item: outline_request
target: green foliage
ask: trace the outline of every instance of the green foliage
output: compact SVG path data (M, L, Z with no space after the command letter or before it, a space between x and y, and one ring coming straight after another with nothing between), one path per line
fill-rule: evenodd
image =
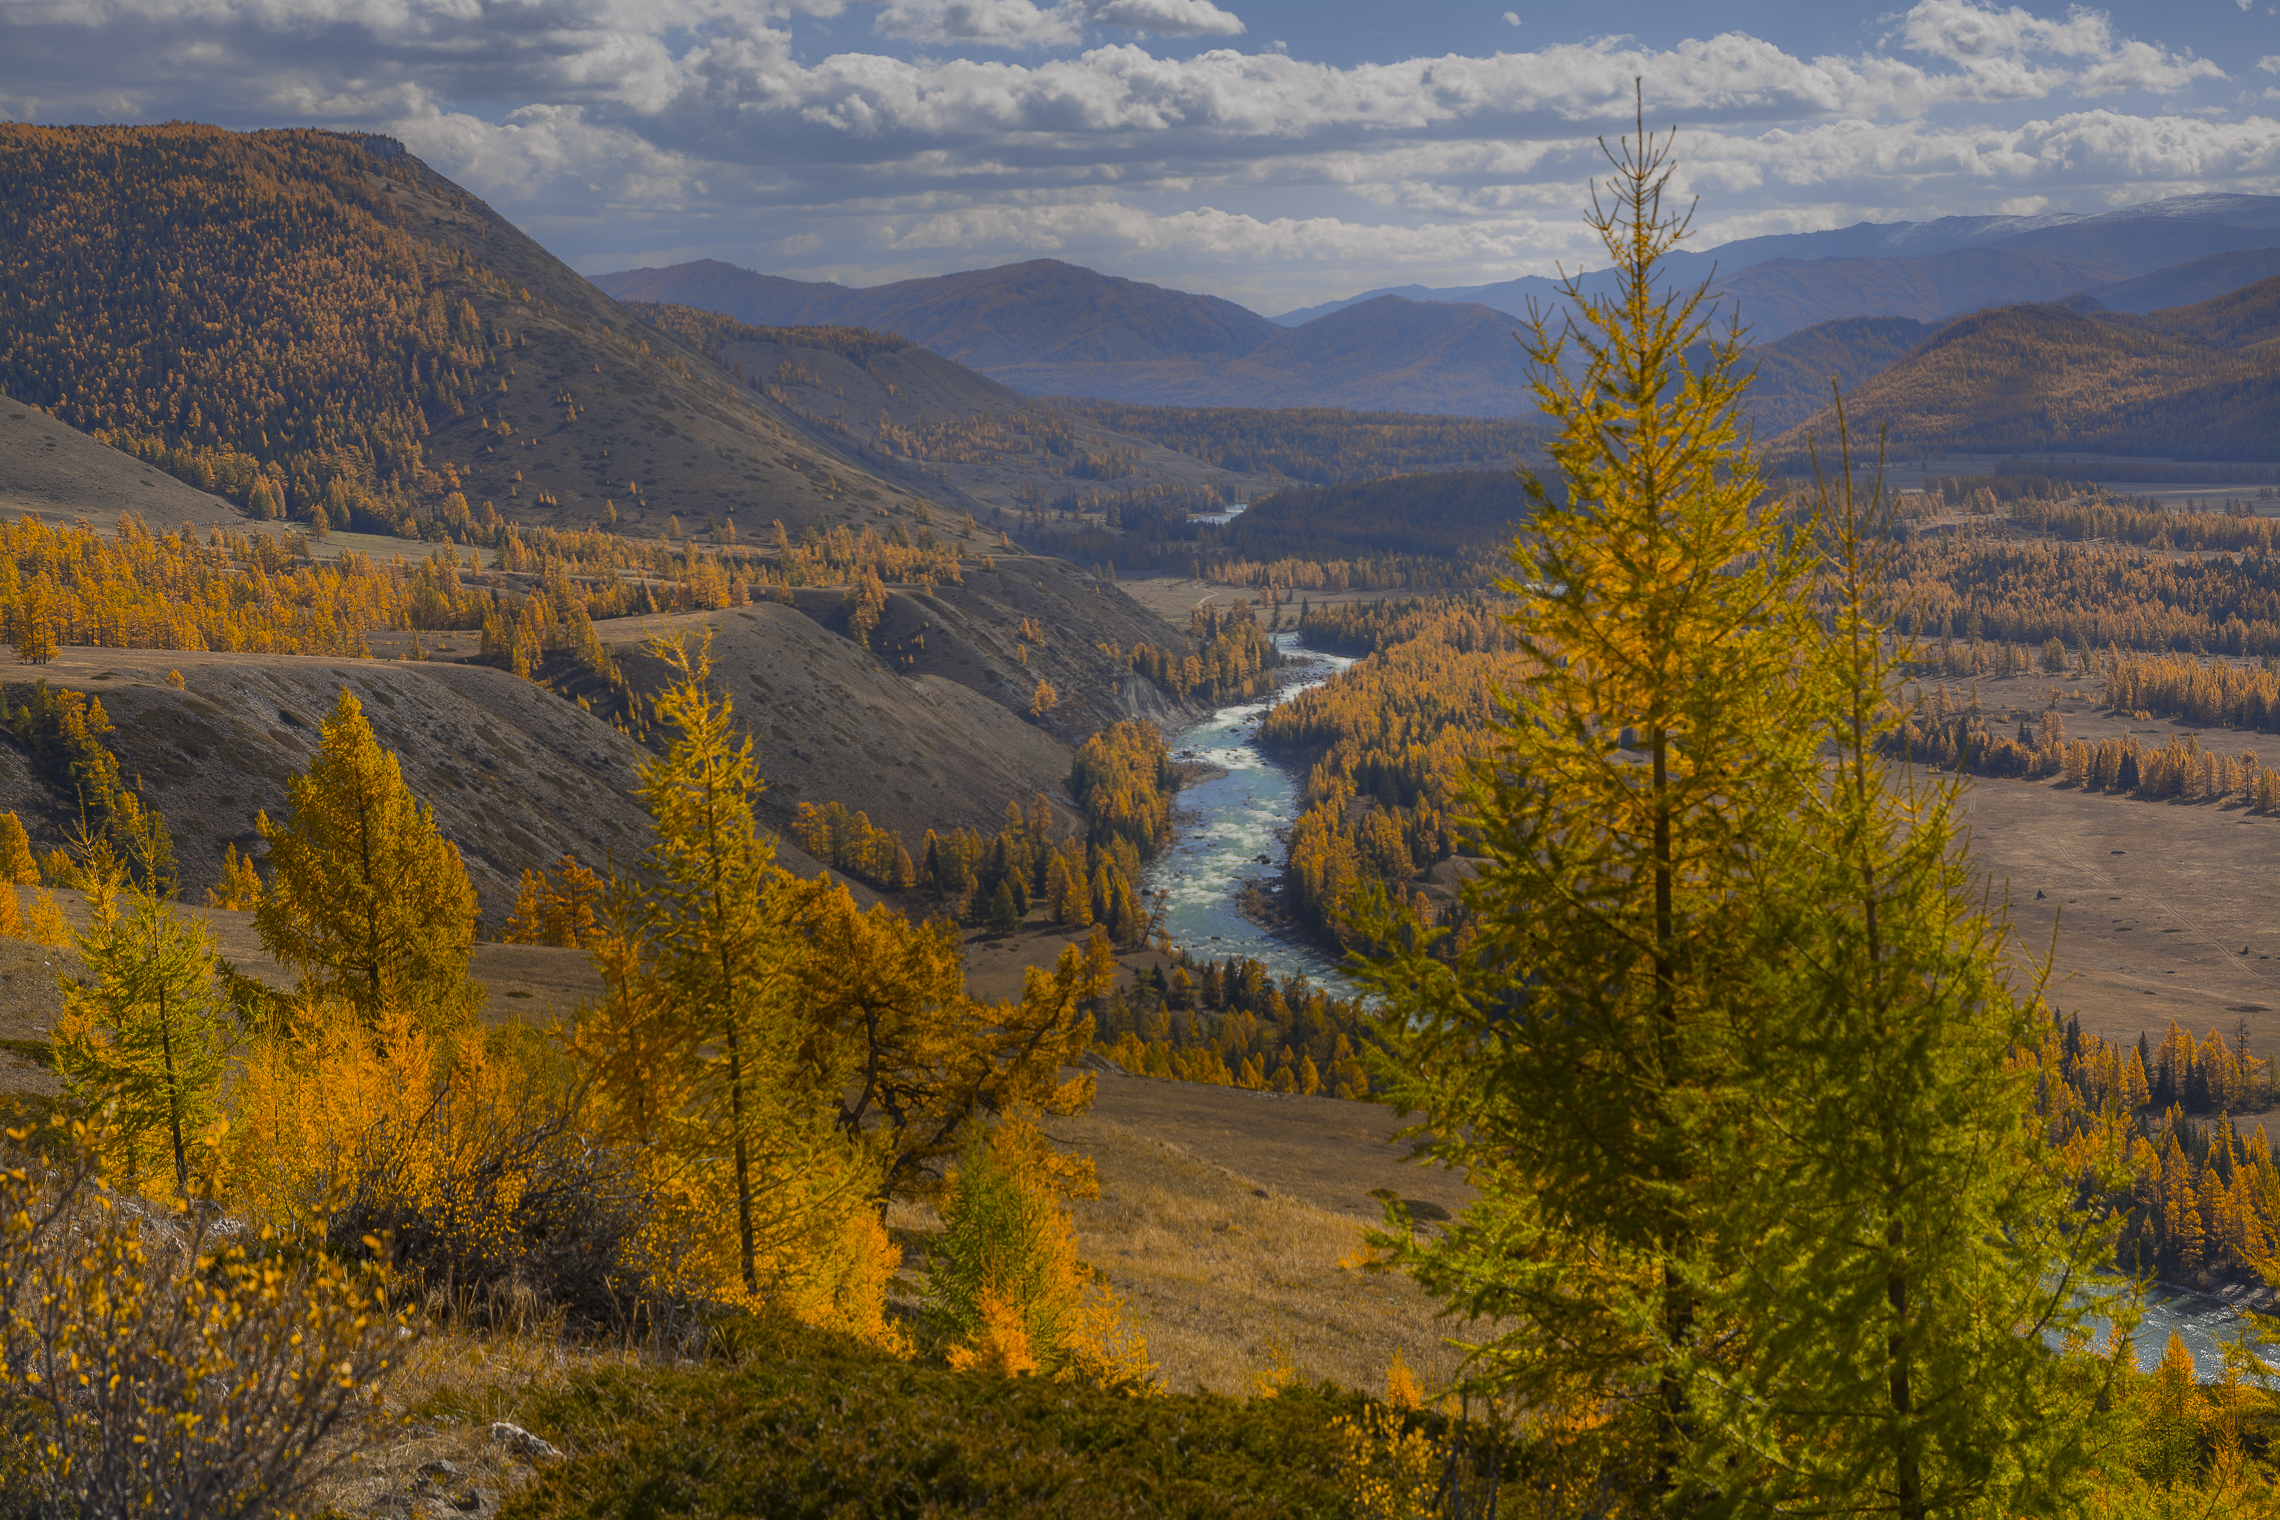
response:
M992 1310L1011 1311L1022 1328L1023 1348L1039 1370L1053 1371L1077 1329L1065 1283L1074 1242L1061 1216L1058 1196L1001 1159L997 1130L976 1127L969 1135L940 1207L942 1230L928 1246L926 1304L944 1340L956 1344L979 1342L991 1329Z
M1003 936L1017 931L1021 921L1021 911L1015 901L1011 884L1002 878L991 897L986 926L990 934Z
M1703 1492L1751 1493L1729 1509L1758 1513L1843 1499L1855 1510L1911 1516L2061 1510L2079 1493L2112 1369L2086 1356L2054 1358L2040 1336L2081 1347L2102 1320L2129 1323L2120 1283L2096 1275L2112 1258L2114 1218L2094 1194L2121 1182L2119 1126L2109 1123L2074 1143L2037 1108L2048 1078L2039 1058L2049 1025L2037 985L2014 987L2007 972L2011 935L2001 909L1988 906L1963 848L1959 788L1892 776L1880 749L1896 718L1888 702L1902 656L1888 641L1877 525L1852 497L1849 470L1835 500L1821 503L1834 614L1815 683L1798 706L1834 752L1816 803L1761 835L1763 944L1781 947L1758 977L1775 995L1743 1007L1736 1080L1756 1116L1725 1167L1738 1263L1716 1282L1719 1318L1732 1335L1699 1357L1703 1415L1723 1436L1700 1445L1691 1477ZM1866 1402L1834 1391L1879 1388Z
M210 1150L221 1107L222 1078L235 1033L216 976L215 946L206 923L183 912L169 896L171 883L152 869L132 875L104 841L91 848L85 868L90 923L76 938L76 950L89 980L63 977L64 1010L54 1030L55 1065L77 1105L106 1115L104 1135L120 1181L130 1186L143 1182L161 1156L172 1162L174 1197L191 1197L191 1156ZM162 833L154 816L144 815L133 825L146 842L144 858L158 854Z
M353 693L344 685L306 772L288 780L289 817L281 824L262 817L256 823L269 844L270 884L255 912L255 928L275 960L301 973L305 995L347 1000L376 1028L388 1010L406 1009L445 1026L464 1020L482 1002L482 989L467 979L475 925L476 897L456 849L439 834L431 811L405 788L395 756L381 748Z
M138 847L156 851L153 863L163 872L170 863L170 847L163 831L137 838L128 820L142 816L139 801L125 784L117 761L104 740L114 730L98 697L89 693L51 688L42 678L20 697L20 705L10 704L6 722L17 740L30 753L41 776L58 795L81 828L110 841L117 852L132 857Z
M742 1366L729 1370L608 1372L525 1394L517 1419L580 1454L502 1506L504 1520L613 1520L629 1514L765 1515L790 1520L862 1515L887 1520L951 1514L984 1517L1178 1517L1182 1520L1329 1520L1349 1512L1334 1475L1337 1452L1328 1426L1362 1401L1325 1387L1295 1386L1247 1403L1201 1393L1142 1398L1033 1377L1006 1378L889 1360L846 1341L769 1323L753 1326Z
M1400 947L1372 963L1391 1100L1418 1113L1433 1155L1466 1171L1480 1200L1439 1239L1386 1241L1424 1286L1487 1331L1469 1369L1475 1384L1513 1398L1536 1446L1653 1504L1717 1513L2044 1513L2070 1491L2101 1379L2019 1327L2073 1331L2100 1295L2078 1291L2111 1236L2073 1209L2084 1158L2050 1154L2034 1121L2035 998L2007 984L2002 919L1973 908L1948 793L1889 792L1879 754L1892 659L1877 619L1883 568L1851 503L1786 520L1761 493L1735 421L1748 379L1737 341L1717 341L1691 370L1677 356L1703 334L1701 295L1661 296L1655 264L1683 229L1663 212L1668 144L1642 135L1614 157L1612 209L1594 215L1624 288L1588 302L1560 341L1538 328L1539 396L1563 431L1549 449L1568 486L1560 503L1529 477L1537 535L1516 548L1511 639L1530 660L1490 760L1476 768L1466 826L1486 860L1466 894L1472 931L1445 948L1394 920L1377 931Z

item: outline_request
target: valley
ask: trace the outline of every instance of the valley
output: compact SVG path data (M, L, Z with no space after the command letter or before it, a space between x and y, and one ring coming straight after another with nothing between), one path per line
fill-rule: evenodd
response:
M1371 1515L1357 1471L1470 1461L1528 1503L1589 1491L1662 1505L1669 1401L1707 1324L1747 1385L1881 1388L1893 1283L1935 1273L1919 1327L1964 1384L2108 1424L2233 1395L2217 1334L2093 1361L2068 1351L2156 1279L2186 1305L2263 1301L2280 1247L2280 926L2267 889L2280 849L2280 196L2174 197L2116 210L1865 225L1681 251L1654 277L1716 281L1714 317L1750 323L1730 408L1689 382L1725 363L1710 333L1642 295L1616 345L1647 381L1530 366L1512 315L1544 282L1379 290L1281 315L1044 258L857 289L696 261L587 278L394 139L359 132L0 126L0 891L0 1092L29 1132L78 1149L159 1261L209 1214L294 1240L297 1293L400 1292L326 1324L328 1367L407 1348L368 1385L394 1425L324 1502L406 1517L430 1502L557 1520L814 1452L799 1498L908 1458L1062 1463L1039 1513L1118 1441L1146 1463L1220 1462L1174 1513ZM1849 527L1810 478L1835 469L1836 387L1855 448L1887 451L1886 491ZM1752 1413L1763 1453L1842 1444L1818 1416ZM2142 1488L2137 1467L2083 1468L2084 1492ZM1914 785L1957 786L1954 816L1915 807ZM930 1475L894 1502L947 1514ZM484 1434L511 1416L560 1452Z

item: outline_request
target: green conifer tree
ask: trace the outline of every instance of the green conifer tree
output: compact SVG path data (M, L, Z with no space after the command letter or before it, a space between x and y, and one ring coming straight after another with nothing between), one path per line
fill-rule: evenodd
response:
M987 923L988 932L995 935L1012 934L1020 928L1021 917L1010 881L1001 879L991 899Z
M177 1198L191 1192L191 1156L219 1119L222 1078L234 1034L217 981L215 946L205 922L182 912L171 898L171 882L154 870L130 871L105 836L92 838L82 865L91 922L75 941L87 979L60 977L65 1006L55 1029L56 1062L73 1097L88 1110L108 1110L102 1133L120 1181L130 1186L149 1174L156 1157L171 1158ZM163 859L157 815L136 811L123 825L142 839L142 860Z
M2114 1221L2076 1207L2085 1159L2103 1163L2105 1186L2125 1193L2131 1127L2117 1103L2088 1147L2054 1148L2038 1116L2035 1086L2063 1043L2035 985L2014 986L2005 972L2010 931L2000 907L1989 908L1961 843L1961 780L1892 772L1883 750L1900 717L1889 703L1911 651L1890 643L1882 595L1891 543L1880 502L1855 499L1848 456L1820 503L1830 633L1812 655L1820 689L1799 703L1798 720L1828 738L1837 762L1785 838L1767 838L1758 943L1773 997L1740 1030L1749 1113L1735 1128L1726 1205L1741 1264L1721 1288L1726 1339L1695 1385L1702 1406L1694 1485L1730 1512L1926 1516L2065 1513L2075 1493L2114 1369L2109 1361L2054 1357L2044 1339L2080 1340L2098 1319L2129 1324L2118 1283L2097 1270L2114 1256Z
M1746 884L1755 845L1810 792L1815 737L1794 720L1795 651L1815 642L1810 555L1756 499L1762 487L1738 437L1736 409L1747 380L1738 343L1709 334L1702 292L1670 298L1656 264L1685 230L1663 207L1669 143L1642 133L1613 152L1613 204L1593 217L1619 277L1610 295L1570 294L1578 315L1562 337L1539 318L1529 339L1563 493L1523 473L1535 534L1514 546L1512 641L1535 662L1470 799L1485 866L1467 893L1480 930L1445 961L1413 947L1378 963L1394 1102L1424 1115L1440 1158L1471 1173L1482 1198L1454 1231L1400 1248L1419 1280L1459 1310L1507 1323L1477 1359L1482 1378L1546 1418L1574 1414L1663 1489L1675 1482L1690 1440L1686 1377L1727 1243L1703 1233L1704 1210L1725 1188L1715 1136L1735 1115L1735 1006L1756 991ZM1681 353L1706 339L1706 360L1690 370ZM1385 931L1382 943L1433 941ZM1638 760L1617 739L1635 729Z

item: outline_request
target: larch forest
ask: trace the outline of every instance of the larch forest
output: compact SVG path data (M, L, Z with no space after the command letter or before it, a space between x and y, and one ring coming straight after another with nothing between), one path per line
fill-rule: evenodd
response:
M2218 465L2199 509L2048 457L1883 479L1909 418L1973 411L1960 329L1767 447L1747 422L1754 360L1702 291L1670 286L1672 139L1643 130L1611 147L1592 216L1617 284L1518 325L1535 379L1516 419L1024 398L891 333L609 298L387 139L185 126L0 128L0 487L67 466L126 501L0 519L0 614L18 670L0 686L0 949L8 1119L0 1182L0 1509L11 1515L621 1514L1262 1516L2257 1516L2280 1508L2280 1385L2255 1339L2280 1278L2279 1074L2248 1018L2083 1019L2050 944L1975 862L1974 806L2067 799L2122 817L2280 818L2280 568L2269 467ZM1291 782L1289 827L1240 887L1240 911L1306 959L1277 965L1174 935L1164 882L1217 768L1177 736L1218 709L1255 708L1254 749ZM2068 334L2080 392L2141 348L2124 426L2176 410L2181 385L2264 383L2263 305ZM2136 1330L2150 1291L2221 1294L2241 1312L2214 1365ZM1390 1143L1426 1183L1365 1189L1342 1174ZM1219 1144L1310 1155L1258 1187ZM2038 341L2022 316L1990 353Z

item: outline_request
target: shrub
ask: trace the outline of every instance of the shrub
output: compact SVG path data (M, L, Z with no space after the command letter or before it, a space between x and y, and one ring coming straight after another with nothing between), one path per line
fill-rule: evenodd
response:
M766 1321L758 1325L741 1367L669 1372L614 1370L531 1391L511 1417L579 1454L502 1507L503 1520L585 1520L636 1514L905 1517L928 1515L1055 1517L1180 1516L1206 1520L1307 1520L1350 1513L1335 1473L1334 1416L1360 1409L1363 1400L1327 1387L1295 1386L1270 1399L1245 1402L1205 1393L1136 1399L1078 1384L967 1373L891 1359L845 1338Z
M367 1237L387 1239L389 1265L485 1323L510 1304L519 1316L536 1300L584 1327L648 1325L665 1307L654 1300L644 1238L651 1204L623 1151L591 1142L572 1093L518 1046L516 1031L439 1035L399 1013L374 1036L347 1004L303 1009L300 1032L257 1041L239 1084L231 1142L235 1186L247 1205L279 1227L311 1231L345 1254L359 1253Z
M1118 1297L1077 1259L1073 1224L1061 1203L1062 1197L1098 1195L1090 1161L1059 1156L1033 1121L1009 1114L992 1129L971 1138L948 1186L941 1233L928 1262L928 1306L956 1369L978 1368L1014 1375L1035 1371L1137 1391L1154 1387L1144 1340L1124 1328Z
M0 1171L0 1408L14 1439L5 1454L8 1499L56 1514L222 1520L287 1511L319 1481L353 1457L371 1434L356 1425L397 1329L380 1300L332 1257L292 1266L273 1250L271 1238L225 1240L201 1221L180 1229L151 1221L104 1188L85 1167L51 1171L18 1151ZM94 1137L80 1133L78 1147L91 1152Z

